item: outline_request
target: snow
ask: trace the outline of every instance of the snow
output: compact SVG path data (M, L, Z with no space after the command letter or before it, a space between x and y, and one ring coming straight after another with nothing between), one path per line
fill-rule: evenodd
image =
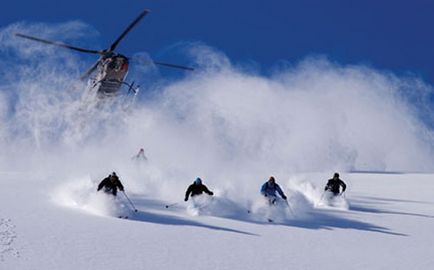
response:
M433 92L432 87L414 78L401 77L364 66L340 66L324 59L308 59L267 76L252 73L234 64L222 53L203 45L191 45L192 58L200 67L197 72L175 81L156 82L129 108L119 99L96 105L81 96L86 86L76 81L85 65L73 52L51 49L12 38L14 32L32 32L49 36L83 30L87 26L15 24L0 30L0 50L9 56L0 59L1 66L10 66L0 76L0 269L124 269L342 269L430 269L434 267L433 249L434 197L434 151L430 118L429 100ZM290 208L281 201L271 209L259 194L260 187L272 174L287 195ZM135 212L122 192L115 198L95 191L98 183L114 170L118 174L128 196L139 211ZM348 186L345 195L333 201L323 194L324 185L336 170ZM183 201L185 189L199 176L215 195ZM148 161L141 162L130 158L144 147ZM152 84L152 76L141 74Z
M58 196L60 191L50 190L51 181L35 174L2 172L1 176L3 184L0 192L1 212L0 234L2 269L142 269L146 268L187 269L258 269L270 268L285 269L430 269L434 264L431 244L434 240L434 236L431 231L434 224L433 195L434 183L430 174L366 174L356 173L343 175L352 182L345 195L350 209L308 205L308 198L304 195L303 208L295 200L302 196L297 193L288 198L295 211L295 216L287 215L283 221L270 223L258 216L252 217L248 214L228 215L216 205L210 212L192 215L188 211L188 202L165 208L166 202L138 194L131 194L131 198L139 212L128 211L130 219L121 219L107 213L94 202L88 202L94 209L82 205L78 207L49 197L47 193ZM119 197L117 202L109 200L98 202L103 205L122 204L128 207L128 201ZM320 190L324 183L322 178L309 183ZM88 196L106 196L89 189ZM229 207L228 202L223 202L220 207ZM32 185L21 184L24 178ZM217 195L213 201L225 200ZM290 194L291 190L286 187L285 192ZM242 208L239 204L232 208ZM128 187L128 180L123 182Z

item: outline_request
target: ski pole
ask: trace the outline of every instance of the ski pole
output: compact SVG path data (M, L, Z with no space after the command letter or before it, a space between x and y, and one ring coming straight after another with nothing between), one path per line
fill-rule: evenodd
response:
M173 203L171 204L165 205L165 208L168 208L176 205L182 202L175 202L177 203Z
M127 199L131 205L134 211L134 212L138 212L138 211L135 207L131 200L129 198L123 190L122 192Z
M285 200L286 204L288 207L289 211L291 214L291 215L295 217L295 215L294 211L293 211L291 206L290 205L287 200Z

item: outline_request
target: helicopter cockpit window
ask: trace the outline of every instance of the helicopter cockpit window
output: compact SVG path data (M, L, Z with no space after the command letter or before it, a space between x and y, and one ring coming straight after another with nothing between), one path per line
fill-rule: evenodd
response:
M116 58L114 59L110 59L110 62L108 64L108 68L111 70L119 71L123 65L124 61L122 58Z
M107 65L109 69L115 69L116 67L116 61L113 61L115 60L109 58L108 60L107 58Z

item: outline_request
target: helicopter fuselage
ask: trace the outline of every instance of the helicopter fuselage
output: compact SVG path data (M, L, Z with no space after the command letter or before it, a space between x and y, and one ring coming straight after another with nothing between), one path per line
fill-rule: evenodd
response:
M145 15L149 13L149 10L145 9L139 14L107 49L101 50L88 49L70 45L57 41L53 41L15 32L15 35L21 38L68 49L84 53L94 54L100 56L99 60L90 67L81 77L82 81L94 74L94 77L89 80L90 90L91 93L96 93L98 97L103 98L109 96L114 96L120 93L121 87L125 84L128 88L128 94L132 92L136 95L139 88L132 82L131 84L124 81L125 77L127 76L129 64L128 58L123 55L119 54L114 51L119 44L124 38L137 24ZM163 66L187 70L194 70L193 68L189 67L160 62L150 61L150 63Z
M97 92L98 96L109 96L116 95L119 91L121 87L128 72L129 63L128 58L122 55L118 54L114 54L107 57L103 57L97 66L96 77L91 79L90 83L91 89Z

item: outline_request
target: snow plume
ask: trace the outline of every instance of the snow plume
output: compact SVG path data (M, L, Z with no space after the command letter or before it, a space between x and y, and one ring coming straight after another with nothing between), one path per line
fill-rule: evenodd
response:
M95 102L85 95L86 84L78 79L87 66L80 60L78 55L72 51L16 37L14 33L23 33L52 40L68 40L79 37L83 34L93 34L85 25L77 21L63 24L50 26L43 24L28 25L24 24L16 24L3 29L0 33L0 51L7 57L0 59L0 64L7 68L1 70L2 82L0 86L0 102L2 106L0 113L2 124L0 128L1 143L9 159L16 158L22 161L26 158L26 166L36 160L40 161L63 152L71 152L87 143L97 147L98 137L96 131L100 130L98 136L105 132L107 127L112 127L118 120L110 122L105 120L122 117L122 111L113 111L112 107L102 106L96 110ZM35 162L36 168L42 165ZM117 108L119 104L115 103L113 107Z
M207 186L225 199L247 206L246 201L255 201L260 185L273 174L286 192L290 192L288 182L291 176L307 171L363 170L380 171L432 171L433 145L429 104L425 101L432 93L432 87L414 78L404 78L363 66L342 66L321 58L310 58L286 68L282 68L267 76L245 71L235 65L222 53L203 45L194 45L190 52L198 67L196 71L179 80L157 85L148 85L153 94L127 110L118 105L97 107L85 103L82 95L86 86L76 80L86 68L79 54L18 39L10 34L14 32L28 33L46 38L65 40L60 33L72 32L74 37L88 28L78 23L57 26L36 25L13 25L0 31L0 49L6 56L0 60L2 67L0 89L0 127L1 167L49 170L64 176L77 176L90 173L100 180L114 170L119 174L127 191L169 201L182 201L185 188L199 175ZM148 162L132 161L131 157L143 146Z
M64 206L84 210L96 215L111 216L125 216L129 214L129 209L124 202L113 196L108 196L103 193L96 193L95 191L98 183L92 181L89 175L86 177L80 177L72 179L67 179L64 184L57 188L53 193L52 199L57 203Z

